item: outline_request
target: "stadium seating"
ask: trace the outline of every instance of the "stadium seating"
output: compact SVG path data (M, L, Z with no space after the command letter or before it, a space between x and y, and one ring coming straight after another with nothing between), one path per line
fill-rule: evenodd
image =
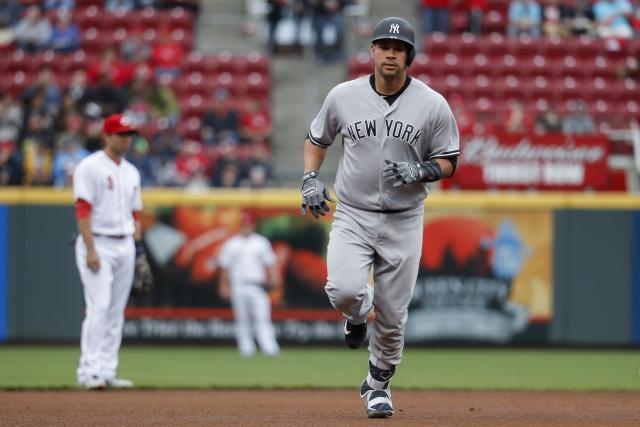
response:
M257 51L241 54L225 51L207 55L194 49L194 14L189 9L181 7L161 8L157 9L149 7L126 12L105 10L104 0L83 0L76 3L76 8L71 11L72 22L79 27L82 37L82 48L72 53L59 53L52 51L33 53L22 52L13 45L0 46L0 93L6 92L17 98L36 80L38 72L45 67L50 68L58 85L65 91L76 72L80 70L85 71L99 59L105 49L112 48L119 52L122 43L136 35L151 45L157 40L159 35L168 30L171 39L181 45L185 54L177 71L159 73L159 84L170 87L175 92L180 112L176 127L177 135L200 142L202 118L213 106L222 88L230 97L227 101L243 115L250 101L257 101L259 107L269 115L271 107L270 96L271 83L269 58L264 54ZM151 120L140 126L140 133L151 141L157 133L166 129L167 120ZM269 144L269 140L260 142L254 141L238 147L237 159L246 159L250 157L254 143ZM57 10L51 10L46 12L52 21L56 18ZM138 70L142 74L151 70L142 68Z
M529 37L507 38L501 33L494 32L477 36L466 34L432 34L424 38L424 51L418 55L410 72L444 94L458 93L477 111L502 105L510 99L518 99L529 108L531 114L535 114L544 103L556 105L561 112L566 110L565 103L571 100L580 99L587 101L590 110L598 120L609 121L614 115L629 120L637 116L638 80L629 78L621 79L621 72L625 69L635 69L640 55L640 40L632 40L624 44L609 43L603 40L584 36L566 39L556 37L537 39ZM350 63L350 75L371 73L371 62L367 57L353 59ZM462 70L465 75L458 84L453 85ZM490 1L491 8L504 3L500 1ZM453 79L447 83L447 77L452 75Z
M568 112L567 105L571 100L584 99L597 121L609 123L614 119L624 122L638 116L638 97L639 89L637 79L620 79L622 69L636 67L640 52L640 40L634 40L619 46L595 38L583 37L564 39L553 37L536 40L530 37L507 38L501 33L491 33L478 36L467 33L446 35L436 33L423 37L424 50L418 53L409 72L446 96L460 96L472 111L483 113L492 109L501 110L510 99L520 100L532 114L536 114L547 105L554 105L561 113ZM351 78L373 72L373 64L369 54L361 53L350 58L348 65L348 74ZM497 8L506 3L496 0L489 3ZM496 120L498 115L485 115L490 120Z
M243 105L247 97L257 99L264 108L270 108L269 100L271 83L269 76L269 61L265 55L256 51L241 56L227 51L206 55L193 49L194 15L186 9L177 7L166 10L162 9L148 8L127 12L109 12L105 10L103 1L84 0L81 6L72 11L72 21L80 27L83 40L82 49L70 54L59 54L49 51L43 53L29 54L13 48L4 55L8 60L0 61L0 90L6 90L18 96L42 66L49 66L54 73L56 80L63 88L67 86L73 73L78 70L86 70L106 48L116 48L134 32L139 32L144 40L151 43L157 38L157 28L167 27L171 29L171 38L181 44L187 53L181 65L182 72L181 76L162 75L161 83L169 86L175 91L184 115L188 120L177 129L185 135L197 139L194 119L199 119L211 105L213 92L217 89L224 88L237 99L236 105ZM55 11L49 11L52 18Z

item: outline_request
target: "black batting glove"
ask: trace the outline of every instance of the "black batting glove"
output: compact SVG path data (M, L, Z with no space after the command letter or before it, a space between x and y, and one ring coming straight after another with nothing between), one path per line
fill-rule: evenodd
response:
M321 216L325 216L330 209L326 201L329 201L335 203L335 200L317 177L319 173L317 170L315 171L305 173L302 177L302 185L301 190L302 196L301 215L305 216L307 207L315 218L319 218Z
M418 162L408 162L404 161L394 162L389 160L385 160L386 164L383 170L383 177L394 177L396 180L393 185L395 188L416 182L433 182L442 178L443 174L442 170L439 164L434 160L422 163Z

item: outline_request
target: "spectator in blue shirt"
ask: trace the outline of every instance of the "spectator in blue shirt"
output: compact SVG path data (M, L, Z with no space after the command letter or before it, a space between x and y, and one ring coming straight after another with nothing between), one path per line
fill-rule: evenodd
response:
M53 9L61 10L65 10L69 11L74 9L75 5L75 0L46 0L44 3L44 8L47 10L55 10Z
M538 39L541 35L541 29L542 13L540 5L534 0L513 0L510 5L508 13L509 21L507 31L508 36L515 37L525 34Z
M601 0L596 2L593 9L597 26L597 31L599 36L605 38L611 37L628 39L633 37L633 31L629 22L629 18L632 13L632 6L628 0Z
M106 0L105 4L105 8L110 11L131 11L135 9L135 4L134 0Z
M81 35L78 26L72 23L69 12L65 10L62 10L58 13L56 22L53 29L50 47L56 51L61 52L72 52L81 47Z
M76 165L85 157L90 153L74 140L69 138L69 139L64 140L60 150L56 152L53 162L52 172L53 178L53 186L59 188L71 186L71 178Z

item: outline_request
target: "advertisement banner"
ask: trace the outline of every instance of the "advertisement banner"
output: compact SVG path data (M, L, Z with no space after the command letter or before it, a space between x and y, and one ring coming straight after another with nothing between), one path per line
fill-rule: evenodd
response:
M499 212L480 210L463 214L426 210L423 255L407 325L407 342L428 342L440 340L466 340L493 342L546 342L552 306L552 216L551 211ZM248 209L237 207L177 206L145 210L143 217L144 240L156 284L151 294L140 296L133 295L126 313L124 336L128 339L233 341L233 312L218 290L219 270L217 258L222 244L239 229L241 214ZM276 334L280 342L298 342L337 343L342 341L342 316L332 308L324 291L327 276L326 251L332 217L328 216L319 221L300 217L297 209L250 208L250 212L257 220L257 231L269 239L276 253L278 270L283 279L281 287L269 291Z
M233 314L228 300L222 297L218 284L220 271L218 263L218 256L223 243L239 231L242 213L247 213L256 218L257 231L270 240L277 258L277 266L284 285L269 291L276 334L281 341L298 342L335 342L342 337L341 315L332 308L324 292L327 273L326 264L326 250L331 220L331 215L319 221L299 217L299 209L265 209L235 207L189 206L146 209L142 216L144 240L156 284L151 294L140 296L133 295L126 312L125 337L137 339L172 340L179 339L216 341L233 339Z
M604 190L609 187L608 160L609 143L607 137L603 135L586 136L555 134L540 135L536 134L499 134L477 135L469 134L461 136L461 154L455 176L448 182L447 186L455 185L463 189L528 189L551 190Z
M423 241L423 251L417 283L411 303L406 332L406 342L419 342L444 340L494 342L546 342L552 314L552 213L548 211L478 211L467 211L462 215L444 211L428 212L425 222Z

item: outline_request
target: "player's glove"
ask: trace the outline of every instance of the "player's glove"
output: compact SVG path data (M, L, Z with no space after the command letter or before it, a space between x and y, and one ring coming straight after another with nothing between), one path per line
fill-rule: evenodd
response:
M143 246L141 242L136 242L136 253L133 286L133 291L138 294L145 294L150 292L154 285L153 278L149 264Z
M307 207L316 219L320 216L324 216L330 209L326 201L334 202L336 201L318 178L319 171L315 170L310 172L305 173L302 177L302 185L301 190L302 196L301 215L305 216Z
M383 177L394 177L396 180L392 186L397 187L416 182L431 182L436 181L442 178L443 174L441 167L434 159L423 163L417 162L408 162L404 161L394 162L389 160L385 160L386 164L383 170Z

